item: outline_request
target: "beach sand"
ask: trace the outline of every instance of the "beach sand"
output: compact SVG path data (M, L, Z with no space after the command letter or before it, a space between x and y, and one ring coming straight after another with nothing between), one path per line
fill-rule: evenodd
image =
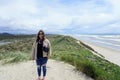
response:
M110 48L104 47L106 46L101 46L91 42L87 42L82 40L83 43L89 46L94 49L94 50L100 54L105 57L105 59L111 62L120 66L120 51L115 50ZM81 40L80 39L80 41L81 41Z

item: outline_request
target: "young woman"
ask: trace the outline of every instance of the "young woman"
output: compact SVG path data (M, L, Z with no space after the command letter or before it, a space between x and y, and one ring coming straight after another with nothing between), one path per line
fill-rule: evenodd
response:
M46 66L47 62L50 57L51 53L51 46L50 42L45 36L45 34L43 30L40 30L37 35L36 38L36 39L33 44L32 49L32 60L36 60L37 70L38 76L37 80L45 80L46 74ZM41 79L41 69L43 72L43 79Z

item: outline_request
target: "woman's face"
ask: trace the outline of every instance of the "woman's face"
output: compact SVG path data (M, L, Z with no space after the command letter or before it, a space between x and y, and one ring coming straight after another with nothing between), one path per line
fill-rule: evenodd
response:
M41 31L39 34L39 38L42 39L43 39L44 35Z

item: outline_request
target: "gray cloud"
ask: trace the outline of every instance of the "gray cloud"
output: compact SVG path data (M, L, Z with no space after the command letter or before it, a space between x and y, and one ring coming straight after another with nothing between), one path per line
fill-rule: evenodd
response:
M118 0L75 0L51 0L53 1L45 0L10 0L12 1L6 0L0 0L0 32L6 32L4 31L10 32L14 31L14 32L18 30L25 33L26 32L27 33L28 31L34 33L40 29L42 29L49 33L60 33L64 34L69 33L102 33L100 32L109 33L114 32L114 30L119 30L120 28L119 24L120 16L120 10L119 12L120 4L119 6L120 1Z

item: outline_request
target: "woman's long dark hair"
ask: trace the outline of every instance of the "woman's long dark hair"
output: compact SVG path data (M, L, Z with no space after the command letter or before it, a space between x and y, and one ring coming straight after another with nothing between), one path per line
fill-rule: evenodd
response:
M41 31L43 35L43 41L45 38L45 34L43 30L39 30L39 31L36 36L36 41L37 43L40 39L39 35Z

